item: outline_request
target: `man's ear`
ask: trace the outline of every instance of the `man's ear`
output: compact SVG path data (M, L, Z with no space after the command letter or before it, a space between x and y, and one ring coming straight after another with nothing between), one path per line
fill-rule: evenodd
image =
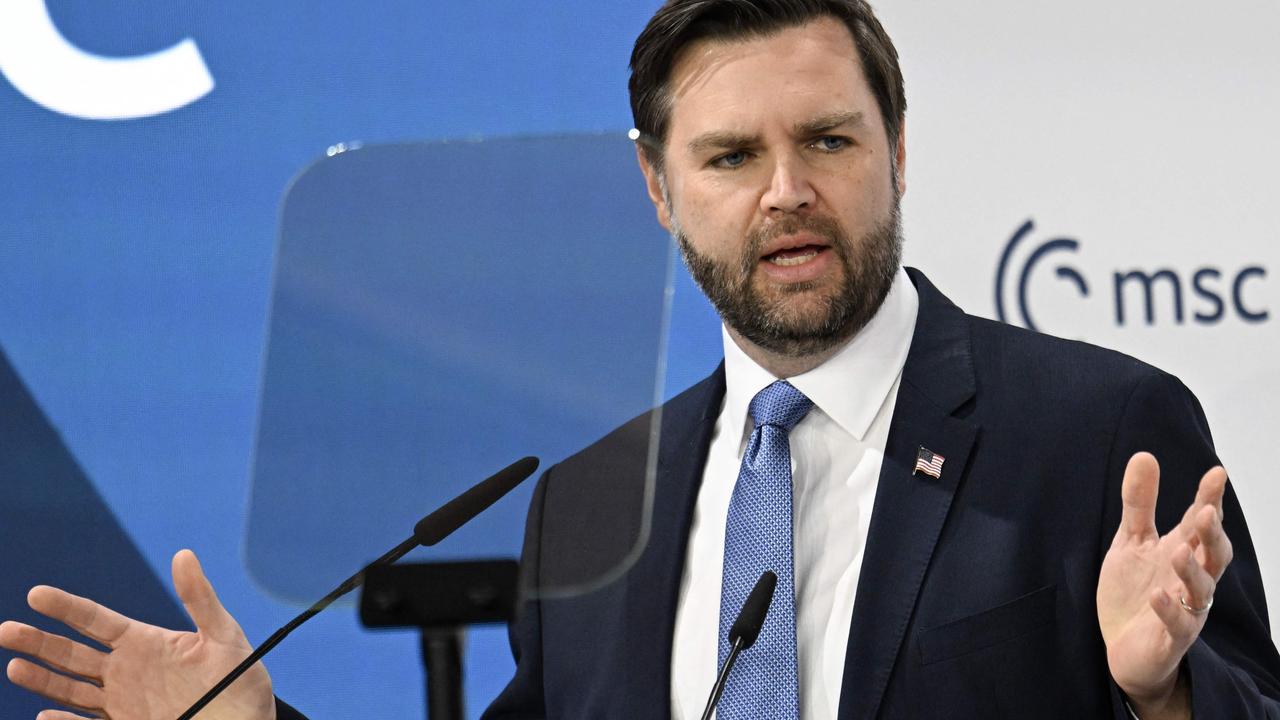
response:
M895 151L897 175L895 181L897 185L900 196L906 193L906 125L905 118L901 118L897 142L897 146Z
M648 196L655 207L658 221L669 233L672 229L671 216L671 210L664 195L658 170L654 166L642 148L637 143L636 150L638 163L645 179Z

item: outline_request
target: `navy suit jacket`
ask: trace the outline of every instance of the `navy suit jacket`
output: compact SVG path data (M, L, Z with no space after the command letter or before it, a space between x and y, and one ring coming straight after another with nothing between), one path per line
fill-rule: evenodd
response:
M1101 562L1120 521L1122 472L1133 452L1151 450L1162 466L1157 524L1163 534L1176 524L1194 497L1199 478L1218 461L1197 399L1174 377L1125 355L968 316L912 269L921 305L893 416L853 610L838 718L1128 718L1109 672L1096 614L1095 591ZM663 406L655 481L646 484L645 461L654 414L643 415L545 473L534 495L527 527L522 569L532 591L511 631L517 674L485 718L669 718L673 627L691 517L724 387L723 368ZM1235 493L1228 487L1224 523L1236 556L1220 583L1205 629L1186 657L1196 718L1280 718L1280 660L1272 643L1255 553ZM940 479L912 473L920 445L946 458Z

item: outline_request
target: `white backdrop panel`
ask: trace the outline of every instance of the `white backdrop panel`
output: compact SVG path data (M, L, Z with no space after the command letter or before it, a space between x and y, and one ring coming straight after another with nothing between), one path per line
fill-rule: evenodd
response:
M1274 618L1280 610L1280 488L1274 482L1274 438L1280 430L1277 317L1280 294L1274 272L1280 265L1280 215L1275 200L1280 159L1280 3L1256 0L1212 4L1150 0L1062 3L997 0L943 3L884 2L876 6L899 47L907 80L908 191L904 204L908 262L926 269L959 304L978 315L998 317L998 265L1008 250L1002 297L1004 320L1059 335L1119 349L1175 373L1198 394L1209 418L1220 457L1229 470L1250 521Z

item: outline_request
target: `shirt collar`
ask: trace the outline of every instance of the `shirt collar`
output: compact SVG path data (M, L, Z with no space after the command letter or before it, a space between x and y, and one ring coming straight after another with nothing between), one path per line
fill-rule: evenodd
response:
M919 303L917 292L904 270L900 268L885 299L876 314L860 332L832 357L818 367L787 380L843 429L859 440L863 439L904 367L914 330ZM748 409L751 399L761 390L778 379L747 356L722 327L726 378L725 411L726 428L742 428L745 433L748 429Z

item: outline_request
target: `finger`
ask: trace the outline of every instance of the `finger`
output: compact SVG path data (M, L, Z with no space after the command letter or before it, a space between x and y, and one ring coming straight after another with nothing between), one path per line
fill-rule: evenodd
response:
M1159 468L1157 461L1150 453L1140 452L1131 457L1125 471L1122 487L1123 510L1118 534L1136 540L1142 540L1158 535L1155 524L1155 509L1158 492Z
M81 715L65 711L57 710L44 710L37 714L36 720L92 720L87 716Z
M1194 639L1194 629L1189 622L1192 616L1185 612L1175 599L1162 589L1156 588L1152 592L1149 598L1149 604L1165 626L1175 645L1179 647L1189 646L1190 642Z
M103 669L107 657L105 653L59 635L45 632L19 622L8 621L0 625L0 646L31 656L63 672L100 682L103 676Z
M1216 585L1215 581L1196 560L1189 546L1182 545L1174 552L1171 562L1175 573L1183 583L1185 590L1182 598L1186 604L1194 608L1201 608L1207 606L1212 599Z
M1199 485L1195 502L1196 506L1209 505L1214 506L1220 520L1223 515L1223 500L1227 479L1227 475L1224 468L1218 466L1209 470L1202 478Z
M1230 540L1226 534L1218 514L1210 507L1204 507L1197 515L1195 525L1199 549L1197 555L1197 559L1204 570L1216 581L1220 579L1233 558L1233 549Z
M34 610L46 616L64 623L78 632L109 647L114 647L114 643L123 635L133 621L95 602L49 586L35 586L28 594L28 604Z
M1179 540L1190 543L1193 549L1198 548L1201 541L1197 529L1198 515L1202 508L1212 507L1219 520L1223 517L1222 503L1227 479L1225 472L1220 466L1211 469L1202 477L1195 500L1186 510L1174 532Z
M189 550L181 550L173 557L172 568L175 589L198 631L214 639L226 642L236 642L244 636L238 624L221 604L211 584L205 575L195 554Z
M88 711L94 711L102 708L104 699L104 691L96 685L57 674L48 669L21 658L15 658L7 665L7 674L11 682L25 689L67 706Z

